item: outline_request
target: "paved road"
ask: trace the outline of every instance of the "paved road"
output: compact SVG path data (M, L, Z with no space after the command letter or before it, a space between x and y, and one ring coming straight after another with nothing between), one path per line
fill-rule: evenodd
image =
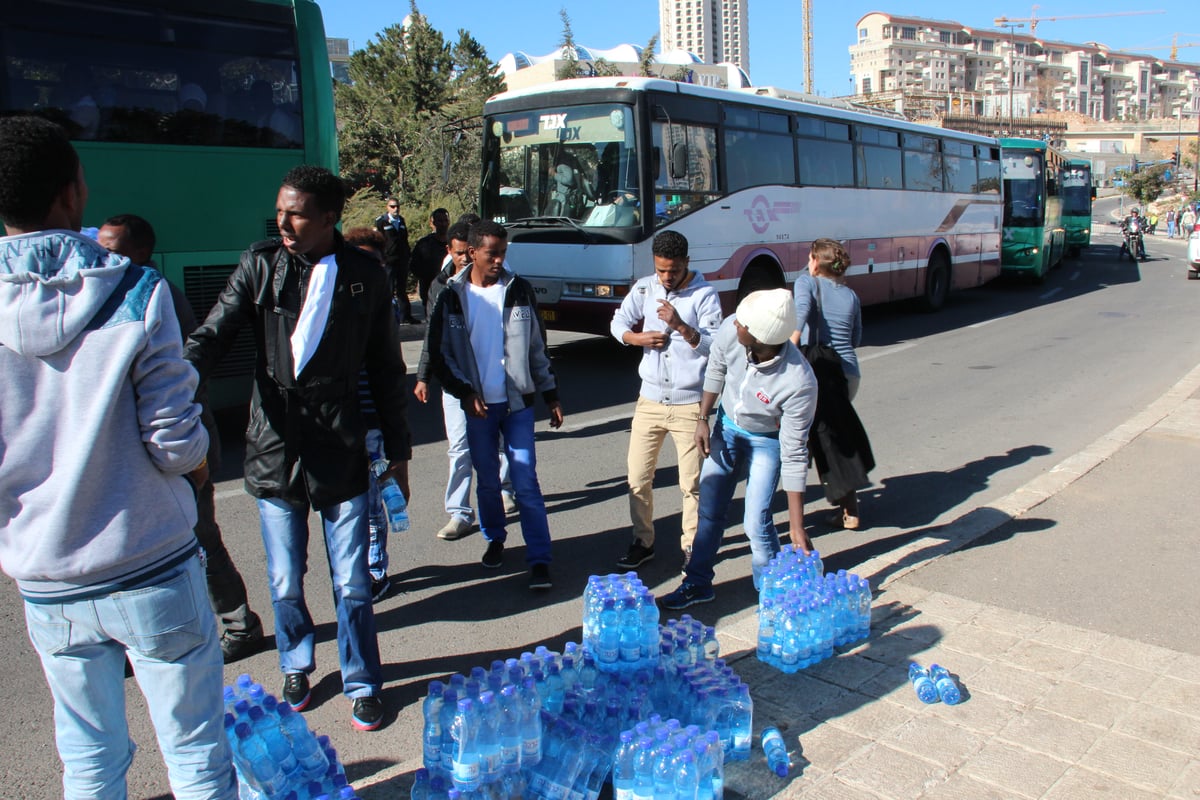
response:
M900 306L867 311L864 382L857 405L872 436L879 465L862 505L869 529L859 534L829 530L818 498L810 504L812 530L829 566L853 569L872 557L938 533L939 526L1010 493L1084 447L1159 396L1200 360L1200 339L1194 325L1196 300L1184 278L1181 244L1151 239L1151 261L1136 265L1115 260L1117 238L1102 227L1090 252L1050 275L1043 286L1004 280L982 289L955 294L945 312L925 317ZM539 432L540 471L556 539L555 590L540 597L527 592L517 531L504 571L485 574L477 562L483 548L479 536L448 544L431 535L444 522L439 503L445 469L438 405L412 409L415 439L413 531L392 542L393 570L400 590L377 607L389 703L396 715L382 732L364 736L348 729L348 704L340 697L323 555L313 554L309 595L320 629L317 707L306 715L314 727L332 735L356 783L373 785L368 797L392 797L418 760L418 701L429 679L549 642L553 646L579 637L579 594L590 573L606 572L627 545L627 512L623 486L626 433L636 387L636 353L593 338L555 335L552 341L569 420L563 432ZM0 594L0 646L11 679L0 686L1 739L7 783L33 797L53 797L58 777L47 696L25 636L19 602L11 587ZM230 463L219 486L219 513L230 549L249 580L254 607L269 616L255 513ZM702 611L704 620L729 627L746 618L754 601L745 556L749 549L734 527L717 578L718 601ZM130 776L131 798L161 797L168 790L139 697L131 681L127 688L134 736L141 749ZM674 587L679 555L668 534L678 524L679 500L668 488L658 497L662 549L642 575L658 592ZM264 653L229 669L230 678L245 669L272 686L278 682L273 653ZM987 583L993 567L983 562L946 581ZM1110 554L1097 549L1080 553L1076 572L1084 575ZM1153 611L1153 596L1125 598L1132 613ZM666 487L674 480L668 453L658 481ZM415 364L415 343L406 346L406 359Z

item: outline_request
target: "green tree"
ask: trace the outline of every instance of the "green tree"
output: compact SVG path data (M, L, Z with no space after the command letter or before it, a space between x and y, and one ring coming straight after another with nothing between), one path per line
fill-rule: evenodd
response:
M1153 167L1144 168L1135 173L1126 176L1123 192L1143 205L1149 204L1158 198L1163 192L1167 185L1164 175L1167 168L1165 164Z
M430 208L445 205L454 215L476 205L480 146L478 121L484 100L504 88L482 46L463 29L453 47L420 13L414 0L407 25L386 27L367 47L351 55L349 67L351 82L335 86L335 100L339 123L339 148L343 173L359 186L370 186L374 194L357 195L350 209L357 217L359 205L377 212L380 195L397 195L413 232L422 235Z
M562 40L560 44L561 50L561 62L555 70L555 80L566 80L580 77L581 71L577 56L570 18L565 8L560 8L560 16L563 23Z

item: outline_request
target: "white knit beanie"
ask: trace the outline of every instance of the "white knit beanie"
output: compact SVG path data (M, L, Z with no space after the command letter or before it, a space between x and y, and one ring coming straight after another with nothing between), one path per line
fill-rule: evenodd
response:
M737 307L736 316L739 323L746 328L760 342L767 345L780 345L788 340L796 328L796 311L792 292L784 288L755 291L745 297Z

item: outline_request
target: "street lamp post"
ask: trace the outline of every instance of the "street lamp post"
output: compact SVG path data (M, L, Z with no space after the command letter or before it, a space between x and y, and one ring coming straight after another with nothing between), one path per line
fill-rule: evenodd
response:
M1014 98L1015 56L1015 31L1016 29L1025 27L1024 23L1002 23L999 27L1008 29L1010 38L1008 81L1008 109L1009 125L1010 133L1013 126L1014 110L1013 106Z

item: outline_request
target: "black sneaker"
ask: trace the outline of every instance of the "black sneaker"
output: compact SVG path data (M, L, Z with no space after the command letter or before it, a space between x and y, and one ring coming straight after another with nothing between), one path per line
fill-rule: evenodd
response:
M481 562L485 568L496 569L502 567L503 559L504 543L499 541L490 541Z
M544 590L552 588L552 582L548 565L544 563L537 563L532 565L530 572L529 588L532 590Z
M281 694L282 699L286 702L296 711L302 711L307 708L311 700L311 693L307 675L303 673L287 673L285 677L284 685Z
M696 604L712 602L715 597L715 593L711 587L704 587L684 581L678 589L662 597L659 601L664 608L672 610L683 609Z
M250 656L258 652L262 649L265 639L261 626L248 633L224 631L221 636L220 643L224 664L229 664Z
M630 547L626 554L615 563L617 567L624 570L632 570L649 561L654 558L654 550L653 546L645 546L639 541L635 541Z
M356 698L353 702L352 724L355 729L362 731L375 731L382 725L384 713L384 706L380 697L372 695Z
M372 577L371 586L372 603L378 602L385 598L392 588L389 578L386 575L382 578L377 580Z

